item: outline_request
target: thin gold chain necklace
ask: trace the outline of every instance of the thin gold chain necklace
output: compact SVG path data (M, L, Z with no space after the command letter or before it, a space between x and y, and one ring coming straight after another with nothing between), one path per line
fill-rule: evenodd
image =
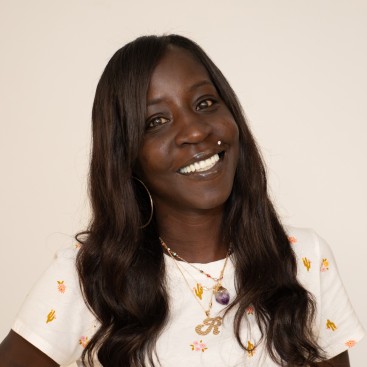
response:
M227 305L230 300L230 296L228 290L224 287L222 285L221 281L223 280L224 272L229 256L232 250L229 248L226 256L224 265L222 269L218 278L212 276L208 273L194 265L190 263L168 247L161 237L159 237L161 244L166 251L174 260L179 259L192 267L199 272L215 282L213 289L213 293L215 297L216 302L222 305ZM201 299L202 292L203 288L201 284L197 282L197 288L196 295Z
M217 294L221 292L223 288L227 293L226 297L228 300L226 303L217 302L223 304L228 304L229 301L229 293L220 283L223 278L224 273L229 257L230 251L228 251L225 260L224 264L219 277L217 281L217 284L213 287L208 307L206 310L197 297L199 295L195 292L197 291L193 292L189 283L176 259L177 256L174 255L172 250L166 245L164 241L160 238L161 243L163 247L169 255L173 260L177 268L181 274L186 284L190 291L193 295L195 299L203 310L206 316L202 323L197 325L195 328L195 332L199 335L206 335L213 331L214 336L220 333L219 329L222 324L222 316L211 317L210 314L212 307L212 303L213 296L215 293L217 301ZM191 264L184 260L183 261L189 264ZM210 278L214 280L214 276ZM196 285L199 286L199 284Z

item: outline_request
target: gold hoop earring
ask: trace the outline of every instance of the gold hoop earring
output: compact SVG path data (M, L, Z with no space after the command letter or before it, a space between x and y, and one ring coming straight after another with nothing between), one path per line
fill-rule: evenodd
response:
M139 182L144 188L147 193L149 198L150 204L151 209L149 218L147 222L140 227L142 229L148 226L150 223L152 219L154 210L153 202L152 197L148 189L144 183L138 178L134 176L132 176L132 178Z

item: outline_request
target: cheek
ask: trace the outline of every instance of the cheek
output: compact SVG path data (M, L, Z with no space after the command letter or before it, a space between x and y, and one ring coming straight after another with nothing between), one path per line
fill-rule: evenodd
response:
M223 136L227 139L229 143L236 144L238 144L239 140L239 130L237 124L233 118L231 114L225 121L227 122L223 125Z
M169 166L169 162L168 157L169 157L167 145L160 142L156 142L153 140L149 140L148 142L144 142L140 150L138 160L139 173L141 174L143 178L152 177L164 171L166 171Z

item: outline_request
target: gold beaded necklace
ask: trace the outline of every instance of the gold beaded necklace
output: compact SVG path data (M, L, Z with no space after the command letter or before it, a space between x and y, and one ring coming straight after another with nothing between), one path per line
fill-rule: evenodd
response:
M202 323L196 326L195 330L198 335L207 335L212 331L215 336L220 333L219 329L222 324L222 316L211 317L210 313L213 305L213 294L217 302L223 305L227 305L229 302L229 293L227 289L223 287L221 283L228 260L230 252L230 249L228 250L223 267L218 278L213 277L209 274L198 268L195 265L191 264L169 248L164 241L160 238L162 246L173 260L176 266L195 299L203 310L206 316ZM217 283L212 287L212 291L207 310L199 300L198 294L195 289L193 291L179 264L178 263L177 258L183 261ZM202 284L197 283L197 290Z

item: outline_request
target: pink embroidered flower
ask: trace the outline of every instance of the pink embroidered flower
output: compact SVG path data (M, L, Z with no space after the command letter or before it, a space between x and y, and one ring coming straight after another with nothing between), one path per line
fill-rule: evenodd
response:
M246 313L249 315L253 315L254 313L254 308L251 306L250 306L246 309Z
M295 244L297 242L297 238L293 236L289 236L288 239L290 243L291 244Z
M329 263L327 259L325 258L322 260L321 269L320 268L321 272L325 272L325 271L329 270Z
M64 281L57 281L58 285L57 287L59 292L61 293L65 293L66 287L64 283Z
M350 348L355 346L357 343L355 340L350 340L346 342L345 345Z
M82 336L79 340L79 344L84 348L86 347L89 341L88 337L84 336Z
M201 351L203 352L208 349L205 343L204 344L202 340L198 341L194 341L191 345L190 344L192 351Z

